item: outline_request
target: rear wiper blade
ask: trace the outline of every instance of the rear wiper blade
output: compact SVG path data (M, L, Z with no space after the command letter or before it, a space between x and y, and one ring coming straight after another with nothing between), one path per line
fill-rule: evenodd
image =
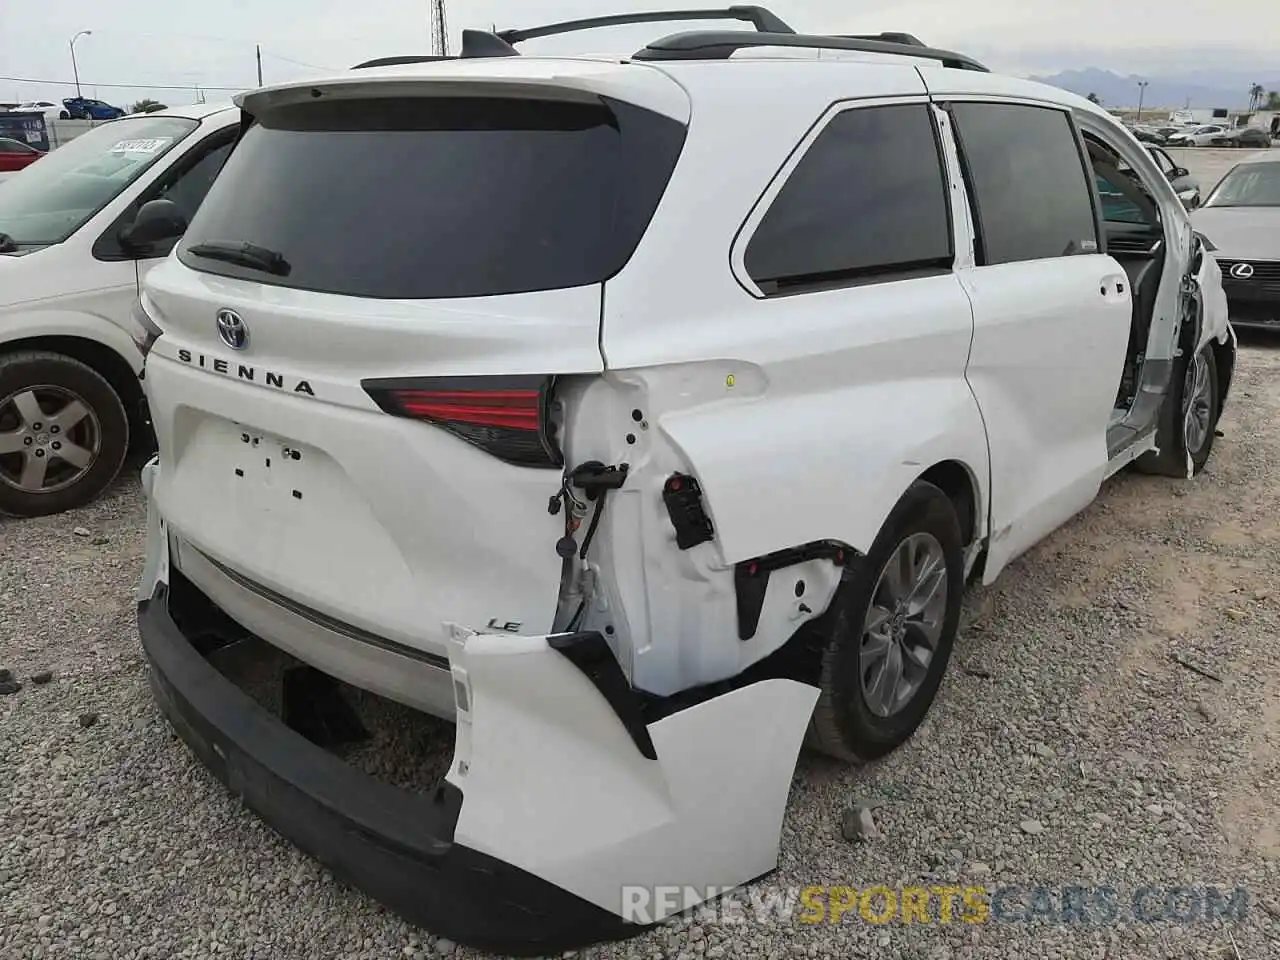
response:
M189 246L186 252L195 256L237 264L280 276L287 276L292 267L282 254L273 250L247 242L219 241L209 241Z

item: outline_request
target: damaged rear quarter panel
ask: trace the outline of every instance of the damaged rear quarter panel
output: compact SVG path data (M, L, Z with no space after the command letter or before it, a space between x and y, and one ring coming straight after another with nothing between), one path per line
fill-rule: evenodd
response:
M869 376L866 382L847 383L827 391L772 396L711 410L693 410L670 414L661 426L695 469L702 484L724 560L734 563L789 547L825 539L841 540L860 552L867 553L890 511L912 482L937 462L959 461L978 482L980 503L986 504L987 444L977 405L963 377L880 378Z

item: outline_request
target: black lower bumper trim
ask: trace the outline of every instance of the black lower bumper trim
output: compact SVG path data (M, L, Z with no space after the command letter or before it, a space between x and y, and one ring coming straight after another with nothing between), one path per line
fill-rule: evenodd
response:
M361 890L411 923L470 947L509 955L545 955L630 936L645 930L513 865L454 842L454 829L464 798L459 789L443 780L430 795L412 793L375 780L292 731L221 674L185 638L169 612L163 585L152 600L138 604L138 624L143 647L151 666L151 683L156 699L177 732L219 780L276 831L327 866L339 880Z
M1237 326L1275 327L1280 324L1280 291L1270 293L1254 289L1249 291L1227 290L1228 310L1231 323Z

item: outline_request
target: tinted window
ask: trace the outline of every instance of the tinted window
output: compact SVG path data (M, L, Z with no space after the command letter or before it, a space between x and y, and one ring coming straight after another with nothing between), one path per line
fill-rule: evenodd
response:
M424 98L321 102L280 107L258 118L234 150L187 231L178 256L191 268L309 290L377 298L441 298L486 296L587 285L603 281L621 269L637 245L662 194L683 143L684 125L643 109L610 100L587 103L510 99ZM250 243L277 252L288 266L275 273L192 253L199 243Z
M925 269L948 269L952 262L952 239L944 174L933 123L927 104L848 109L834 117L814 141L771 204L746 248L744 259L747 274L767 293Z
M213 183L231 151L234 141L228 141L208 151L192 166L186 170L164 189L163 196L176 204L189 222L194 216Z
M993 264L1059 257L1098 239L1090 188L1078 142L1066 114L1058 110L1009 104L959 103L952 107L979 229L980 263Z

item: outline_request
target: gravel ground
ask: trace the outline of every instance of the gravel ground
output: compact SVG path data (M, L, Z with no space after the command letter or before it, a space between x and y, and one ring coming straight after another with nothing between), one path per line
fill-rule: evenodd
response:
M805 755L795 780L777 874L751 888L755 895L813 885L959 885L1117 888L1122 909L1134 888L1209 885L1249 888L1248 911L1230 922L1057 924L1004 921L875 925L850 914L839 925L743 924L687 919L631 941L582 954L605 957L874 957L920 960L1075 958L1274 958L1280 955L1280 654L1280 339L1246 342L1234 394L1209 471L1192 483L1125 475L1109 483L1095 506L1010 568L997 586L970 594L952 671L929 718L913 742L886 760L858 771ZM174 738L152 702L134 632L131 591L141 563L143 502L137 483L127 477L100 503L66 517L0 524L0 659L26 686L0 701L0 958L397 958L456 952L350 891L242 810ZM874 802L878 838L851 843L841 838L841 811L857 800ZM45 668L55 677L42 686L27 679Z

